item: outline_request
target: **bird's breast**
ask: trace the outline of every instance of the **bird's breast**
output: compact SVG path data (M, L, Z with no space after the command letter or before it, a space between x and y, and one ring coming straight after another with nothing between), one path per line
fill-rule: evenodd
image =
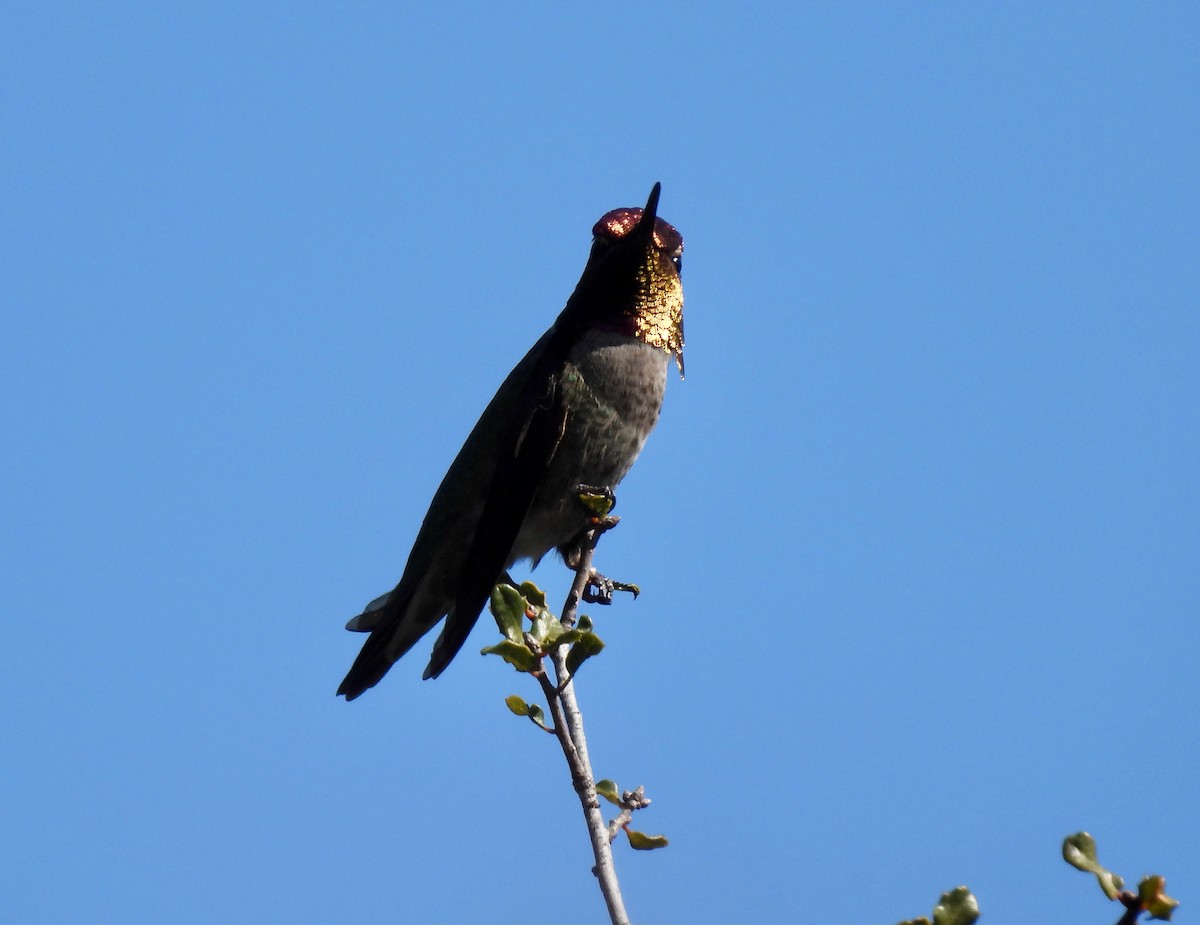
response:
M658 418L665 390L669 353L617 332L597 331L586 334L573 348L557 383L568 411L563 435L513 550L512 559L527 558L537 560L550 549L567 543L586 525L586 515L575 500L575 487L580 484L615 488L631 468Z

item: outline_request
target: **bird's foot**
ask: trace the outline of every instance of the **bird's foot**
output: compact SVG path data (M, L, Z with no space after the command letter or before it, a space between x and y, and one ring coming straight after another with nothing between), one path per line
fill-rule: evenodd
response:
M589 516L586 524L573 539L557 548L567 566L572 570L577 570L581 561L582 548L589 533L593 533L592 544L601 535L616 526L620 518L610 513L617 501L611 488L580 484L575 487L576 500Z
M573 571L579 568L581 561L583 546L589 533L595 531L595 538L616 526L620 518L612 515L595 518L569 542L557 548L567 567Z
M576 486L576 497L579 503L589 515L588 525L572 542L559 548L564 560L571 569L576 570L581 566L583 545L587 543L590 550L600 535L616 526L620 518L611 514L616 502L616 497L611 487L581 484ZM641 591L637 585L611 580L594 569L589 570L587 581L582 592L582 600L588 603L611 604L616 591L631 592L636 598Z
M581 484L576 486L576 496L579 503L591 516L595 522L608 520L611 512L615 507L616 497L611 487Z
M608 578L593 569L583 590L582 598L585 602L608 605L612 603L614 592L621 591L631 593L636 600L640 592L640 588L635 584L616 581Z

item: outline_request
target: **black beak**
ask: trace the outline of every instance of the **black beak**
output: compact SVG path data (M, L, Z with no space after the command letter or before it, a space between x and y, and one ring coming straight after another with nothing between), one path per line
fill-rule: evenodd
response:
M661 189L661 182L655 182L635 231L636 234L652 237L655 229L657 210Z

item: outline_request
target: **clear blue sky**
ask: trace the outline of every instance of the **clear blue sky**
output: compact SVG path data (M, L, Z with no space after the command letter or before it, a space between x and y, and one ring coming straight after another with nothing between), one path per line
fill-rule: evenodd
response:
M1194 3L838 4L671 5L313 4L6 4L0 15L0 400L3 554L0 558L0 845L4 915L14 922L322 923L603 921L578 810L555 744L506 712L503 696L533 689L478 649L494 640L485 620L442 680L420 682L427 646L352 705L333 696L361 641L341 625L397 579L434 487L496 385L559 311L584 264L594 220L663 183L661 214L685 235L687 378L670 382L662 423L618 498L624 522L600 547L604 571L642 584L643 597L594 614L609 648L580 679L596 770L655 799L638 826L673 839L668 851L617 857L635 923L890 922L928 912L942 889L970 884L990 921L1113 922L1119 913L1057 855L1063 835L1088 828L1119 872L1164 872L1186 922L1200 906L1200 623L1200 7ZM569 576L550 560L534 575L559 602Z

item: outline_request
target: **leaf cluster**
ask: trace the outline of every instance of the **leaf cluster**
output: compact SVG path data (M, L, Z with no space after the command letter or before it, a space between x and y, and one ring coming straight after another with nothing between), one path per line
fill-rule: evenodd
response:
M594 632L590 618L582 615L575 626L568 626L547 608L544 593L531 582L525 582L518 588L505 584L496 584L491 595L490 610L503 637L501 642L481 649L481 653L498 655L520 672L536 675L545 673L542 660L552 647L567 645L566 667L572 677L586 660L603 651L604 643ZM524 625L527 619L530 623L529 629Z
M932 919L923 916L900 923L900 925L972 925L981 916L977 899L966 886L960 886L942 894L938 904L934 907Z
M1142 878L1135 893L1124 889L1124 879L1099 863L1095 840L1088 832L1079 832L1064 839L1062 850L1064 860L1073 867L1092 874L1096 877L1100 887L1108 899L1120 901L1132 914L1130 921L1143 911L1148 912L1152 919L1170 920L1173 912L1180 903L1165 893L1165 878L1159 875L1148 875Z
M594 633L591 620L582 614L573 626L557 617L547 608L544 593L529 581L517 588L509 584L498 584L492 591L490 609L503 638L499 643L484 648L481 653L498 655L520 672L531 674L539 680L552 711L556 709L557 698L585 661L603 650L605 643ZM632 848L639 850L652 850L668 846L667 837L651 835L632 829L629 824L634 812L651 804L640 787L633 791L619 792L614 781L603 779L594 784L595 793L620 808L621 812L609 826L609 842L614 839L618 831L624 831ZM541 706L529 703L519 695L513 694L505 698L506 707L516 715L526 717L535 725L549 733L561 736L562 730L547 723L546 712ZM555 664L565 666L567 674L557 688L549 681L544 668L544 658L552 652L568 646L565 657Z

